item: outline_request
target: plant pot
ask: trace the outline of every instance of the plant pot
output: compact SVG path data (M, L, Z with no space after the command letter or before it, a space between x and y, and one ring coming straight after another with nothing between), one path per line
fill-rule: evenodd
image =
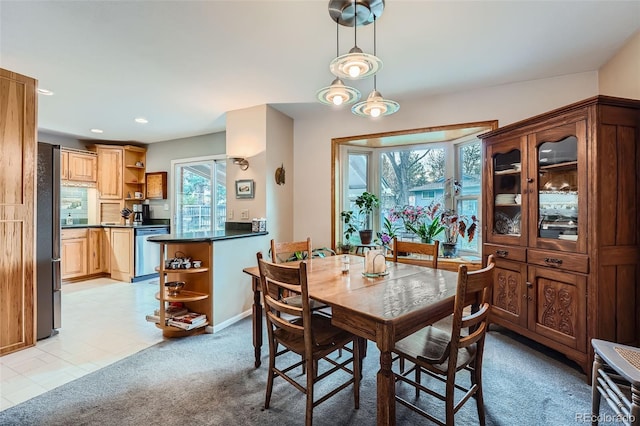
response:
M432 238L428 237L424 237L426 238L421 238L421 243L431 244L432 242Z
M364 245L371 244L373 236L373 231L371 230L361 230L359 232L361 243L362 244Z
M455 243L442 243L443 255L443 257L447 258L451 258L456 257L457 253L457 248Z

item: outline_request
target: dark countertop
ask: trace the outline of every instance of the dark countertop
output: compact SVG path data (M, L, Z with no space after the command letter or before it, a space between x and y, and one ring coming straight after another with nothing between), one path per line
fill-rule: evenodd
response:
M250 230L228 229L223 231L209 232L189 232L177 234L172 234L153 236L148 238L148 241L159 243L179 243L200 242L215 241L248 237L268 235L268 232L251 232Z
M126 225L122 224L108 225L103 225L99 224L95 225L81 224L76 224L72 225L61 225L62 229L100 228L149 228L166 227L170 226L166 224L160 224L138 225Z

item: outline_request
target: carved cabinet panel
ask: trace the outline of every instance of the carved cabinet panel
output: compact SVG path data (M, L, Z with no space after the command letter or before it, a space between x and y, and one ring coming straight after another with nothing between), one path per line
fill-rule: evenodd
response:
M535 266L528 266L528 281L531 285L527 296L528 308L528 325L530 329L543 336L575 349L586 350L586 302L586 276Z
M526 264L515 262L501 260L497 260L494 272L494 284L493 295L492 318L499 317L519 325L523 327L527 326L527 310L526 268Z

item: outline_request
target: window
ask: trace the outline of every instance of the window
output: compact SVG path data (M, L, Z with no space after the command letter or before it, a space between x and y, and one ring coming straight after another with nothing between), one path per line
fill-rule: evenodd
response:
M206 232L224 230L226 217L226 161L223 157L215 156L196 159L178 160L172 162L172 167L174 171L173 200L173 212L175 232Z
M380 198L380 206L374 226L374 233L383 229L385 219L390 217L391 209L406 205L427 207L434 201L444 201L444 208L454 208L458 214L481 219L481 199L482 179L481 142L476 136L498 127L496 121L465 125L447 126L419 131L398 132L393 134L364 136L334 140L339 149L334 149L334 168L339 170L334 200L334 242L342 240L344 230L340 221L340 211L355 210L354 199L364 191L372 192ZM460 254L478 254L481 250L481 223L477 224L473 242L459 237L458 247ZM399 229L395 232L399 237L409 239L416 238L414 234L405 230L401 222L396 222ZM358 242L357 232L351 242ZM445 239L443 233L436 238Z

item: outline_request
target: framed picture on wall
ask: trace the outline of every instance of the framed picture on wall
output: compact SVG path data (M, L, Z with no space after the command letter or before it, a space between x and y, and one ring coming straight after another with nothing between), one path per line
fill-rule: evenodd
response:
M254 180L236 180L236 198L254 198Z

